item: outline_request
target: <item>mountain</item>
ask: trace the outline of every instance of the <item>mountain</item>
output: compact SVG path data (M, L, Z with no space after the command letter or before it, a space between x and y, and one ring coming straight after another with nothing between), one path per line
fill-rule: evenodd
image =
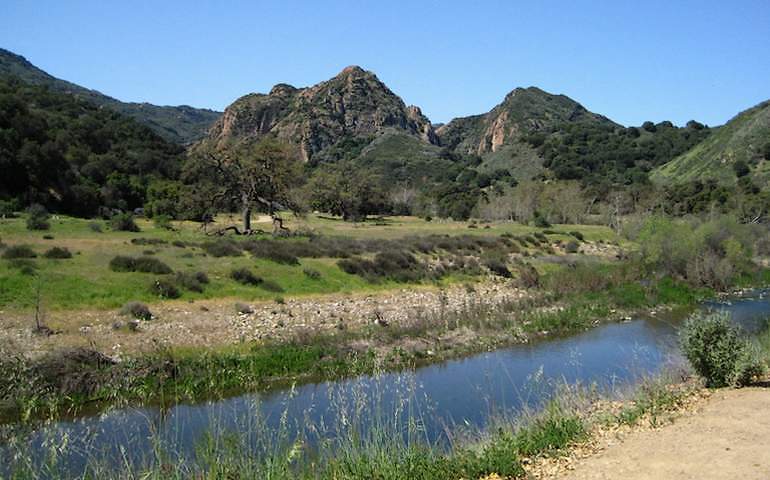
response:
M56 78L35 66L22 56L0 48L0 77L14 76L29 84L46 86L52 90L75 95L96 105L105 106L136 119L141 123L149 127L168 141L181 144L188 144L203 137L221 113L206 109L199 109L184 105L180 106L159 106L146 103L126 103L105 95L95 90L91 90L61 79Z
M228 107L213 126L203 144L222 147L232 142L257 139L269 134L297 145L305 161L314 164L324 160L333 160L351 149L360 151L380 136L384 135L417 139L427 145L438 145L438 140L430 121L423 115L418 107L408 106L372 73L357 66L349 66L331 79L307 88L299 88L279 83L267 94L254 93L241 97Z
M591 112L575 101L564 95L554 95L535 87L517 88L510 92L501 103L485 114L457 118L438 128L437 132L441 145L454 150L459 153L480 155L484 161L481 168L489 170L504 169L511 170L520 177L530 177L542 170L542 155L538 151L536 142L528 141L534 136L546 136L555 133L565 124L599 125L615 128L619 126L605 117Z
M681 183L686 181L714 179L723 184L734 184L739 175L751 175L757 184L767 188L770 184L770 100L762 103L739 114L698 145L653 171L652 180L662 183Z

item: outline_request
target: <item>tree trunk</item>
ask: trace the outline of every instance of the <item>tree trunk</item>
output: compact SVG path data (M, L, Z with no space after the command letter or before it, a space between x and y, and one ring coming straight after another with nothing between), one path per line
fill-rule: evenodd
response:
M244 234L248 234L251 230L251 207L248 202L244 202L242 213L243 228Z

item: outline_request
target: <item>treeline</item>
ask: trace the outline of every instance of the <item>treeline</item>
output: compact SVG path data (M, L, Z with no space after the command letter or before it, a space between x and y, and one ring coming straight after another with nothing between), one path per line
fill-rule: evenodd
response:
M96 215L100 208L127 210L142 207L146 201L148 189L157 180L178 178L183 156L183 148L165 141L150 130L128 117L83 101L72 95L54 92L44 87L25 84L15 79L0 79L0 198L4 211L22 208L35 203L43 204L51 210L84 216Z
M671 122L665 121L657 124L646 122L640 127L619 128L604 124L564 123L550 134L536 133L527 137L527 141L540 152L544 159L544 164L557 180L579 180L586 186L591 186L594 190L607 191L617 185L628 185L649 182L648 174L652 169L665 163L688 150L712 133L710 128L693 120L684 127L676 127Z

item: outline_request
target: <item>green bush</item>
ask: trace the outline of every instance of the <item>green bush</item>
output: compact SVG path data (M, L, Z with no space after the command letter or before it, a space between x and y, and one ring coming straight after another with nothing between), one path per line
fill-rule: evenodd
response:
M749 341L741 337L739 330L731 321L728 313L724 312L707 314L698 314L691 317L684 324L680 332L680 343L683 353L697 373L705 379L707 386L712 387L722 387L732 385L744 385L763 372L763 367Z
M322 276L322 274L318 271L314 269L309 268L305 268L304 267L303 272L309 279L316 280L320 280Z
M35 258L37 255L30 246L24 245L15 245L7 248L3 253L2 257L6 259Z
M174 271L167 265L161 261L155 258L144 256L137 258L118 255L111 260L109 265L111 270L118 272L136 272L160 274L169 274Z
M26 223L27 230L48 230L50 227L49 221L50 216L47 210L42 205L36 204L32 204L27 210L28 215Z
M177 272L175 276L175 282L183 288L187 290L199 293L202 293L204 289L204 284L208 283L208 278L206 274L202 272L191 273L187 272Z
M171 221L171 217L167 215L155 215L153 218L153 222L156 227L160 229L168 230L172 230L174 229L173 225Z
M264 280L258 285L263 289L267 291L277 293L281 293L285 291L278 283L272 280Z
M238 244L238 243L232 240L221 239L214 242L209 242L202 245L202 248L210 255L215 257L236 256L242 255L242 249Z
M120 213L111 217L109 222L112 230L119 231L139 232L140 230L136 224L133 217L130 213Z
M572 231L568 233L574 237L581 242L584 241L584 236L581 232L577 231Z
M54 259L67 259L72 258L72 253L65 247L53 247L45 252L44 255L45 258Z
M166 278L162 278L160 279L156 279L150 286L150 291L161 298L175 299L180 297L181 293L176 285L170 280Z
M92 232L97 233L102 233L103 229L101 223L95 222L89 222L88 227Z
M231 271L230 275L233 280L244 285L251 285L256 286L261 284L264 280L260 277L256 275L250 270L247 268L239 268Z
M573 240L568 242L565 246L565 251L568 253L577 253L579 249L579 243Z

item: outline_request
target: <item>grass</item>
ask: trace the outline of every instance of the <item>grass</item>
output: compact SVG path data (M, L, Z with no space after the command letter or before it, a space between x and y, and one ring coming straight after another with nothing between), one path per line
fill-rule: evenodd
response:
M335 258L298 258L280 253L274 257L263 249L255 249L259 256L249 254L215 257L199 246L214 240L203 235L196 224L181 222L175 223L176 231L158 228L148 221L137 219L141 233L108 230L96 234L91 227L92 221L61 216L51 220L51 232L55 235L58 247L65 248L73 254L66 262L43 259L36 261L37 273L43 279L42 292L49 310L72 310L85 308L108 309L117 308L129 301L154 302L157 298L146 286L156 279L154 274L137 272L121 273L110 271L109 265L115 254L136 258L141 257L149 244L158 252L153 257L175 271L204 271L211 280L203 291L184 291L182 299L237 298L249 301L270 300L273 292L241 285L229 278L229 272L238 268L250 268L259 276L280 285L286 296L378 291L399 288L400 282L386 279L373 283L358 275L347 273L340 269ZM344 238L356 241L391 240L418 235L442 235L498 238L502 234L521 235L539 232L535 228L509 223L490 224L491 229L468 229L465 222L430 222L410 217L389 217L380 222L356 224L310 215L306 220L288 219L288 225L295 230L315 232L333 239ZM22 273L7 260L0 260L0 307L10 310L27 310L35 306L34 277ZM27 230L23 218L0 220L0 238L8 245L3 254L19 245L28 245L33 251L42 252L51 247L35 233ZM558 231L581 230L588 240L615 240L614 234L608 228L595 226L560 226ZM447 275L440 282L467 281L465 276ZM547 235L552 240L573 238L566 234ZM305 242L305 239L287 239L280 242ZM226 217L219 217L219 225L226 224Z
M268 478L274 480L399 480L410 478L425 480L474 479L497 475L511 479L525 477L527 460L537 456L563 456L573 446L590 439L597 427L607 429L619 425L634 425L646 420L656 427L692 394L692 385L672 385L666 376L647 380L630 393L610 392L611 399L624 398L621 410L594 407L603 398L590 389L567 386L532 410L505 413L491 419L488 429L465 431L457 426L447 426L447 437L456 439L449 443L428 441L422 430L422 416L407 407L415 394L412 387L406 387L386 412L377 399L368 398L370 394L383 395L381 391L353 390L350 404L338 404L339 416L350 420L329 427L305 418L289 419L287 406L276 426L269 426L258 405L246 410L236 430L211 423L208 432L199 439L192 455L177 451L173 438L152 438L153 451L137 463L92 455L86 458L84 478L205 479L238 478ZM55 446L42 465L32 460L22 432L8 436L13 459L7 466L16 479L57 478L66 476L67 466L59 461L69 453L68 446ZM325 438L320 442L311 442L310 438ZM330 394L329 403L335 403L334 394Z

